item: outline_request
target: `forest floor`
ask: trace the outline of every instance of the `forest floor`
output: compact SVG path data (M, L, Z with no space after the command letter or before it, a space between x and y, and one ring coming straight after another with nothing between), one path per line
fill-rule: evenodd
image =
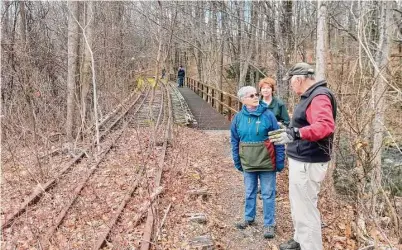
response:
M276 220L277 225L276 236L273 240L263 239L262 206L261 200L257 200L257 225L242 231L235 228L234 224L243 219L243 210L244 188L242 174L234 168L231 156L229 131L202 131L189 128L175 126L174 136L167 149L161 185L165 188L158 201L157 219L154 230L159 232L159 237L152 245L156 249L278 249L278 245L292 237L293 232L288 195L288 168L277 175ZM319 203L323 221L327 225L323 230L324 249L357 249L352 223L355 219L353 206L340 199L334 192L329 181L333 178L326 178L322 186ZM31 173L29 157L10 156L11 149L7 148L2 151L2 181L1 185L2 197L2 219L29 194L35 181L28 177L36 172ZM131 130L132 135L126 136L124 140L117 145L107 164L113 164L116 169L106 175L108 180L119 180L121 171L139 164L142 148L148 139L144 136L138 136ZM140 246L142 225L134 229L130 228L129 219L120 219L121 228L126 228L116 237L112 238L107 248L114 249L136 249ZM34 242L41 237L40 232L29 236L13 234L12 229L4 239L4 231L2 246L6 246L13 242L21 243L19 249L36 249L28 242ZM369 233L379 242L385 244L386 240L382 235L387 235L387 231L380 232L373 230ZM65 158L60 156L52 160L55 166ZM202 215L206 218L197 221L193 221L194 215ZM151 155L152 161L146 165L152 164L159 155ZM97 230L92 238L88 235L89 244L95 238ZM93 210L86 220L92 221L91 215L97 212ZM142 144L135 143L135 138L141 138ZM80 229L76 227L72 229L76 235ZM76 244L77 249L87 249ZM35 223L29 223L30 227L35 227ZM141 187L142 192L147 187ZM72 236L70 244L74 241ZM126 213L130 213L130 207ZM148 177L153 176L150 172Z
M262 200L257 200L257 225L243 230L235 229L234 224L243 219L243 210L244 188L242 174L234 168L231 156L229 131L200 131L182 128L174 141L180 142L174 146L172 154L176 155L176 161L174 165L168 168L164 178L169 190L164 196L161 209L171 203L172 207L168 214L160 239L156 243L164 249L187 249L202 245L214 244L215 249L278 249L279 244L291 238L293 233L288 194L288 172L287 168L277 176L276 219L277 226L276 237L271 240L263 239ZM352 234L353 210L351 206L336 199L328 183L323 183L319 204L323 220L326 226L323 230L323 236L325 249L355 249L356 244ZM190 220L192 214L200 214L206 215L206 223L194 222ZM197 196L189 194L188 190L207 190L208 194Z

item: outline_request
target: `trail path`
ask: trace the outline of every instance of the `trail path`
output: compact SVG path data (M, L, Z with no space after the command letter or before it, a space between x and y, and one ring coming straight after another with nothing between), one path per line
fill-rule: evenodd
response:
M277 175L276 220L277 225L276 236L273 240L263 239L262 200L257 200L257 225L240 231L233 226L237 222L243 220L244 202L244 187L242 174L234 168L231 156L229 131L202 131L185 128L177 128L176 135L171 152L171 162L167 162L165 180L170 188L162 200L159 213L164 214L163 209L172 204L158 241L156 244L164 249L253 249L278 249L278 245L292 237L293 232L288 195L288 168ZM353 214L351 207L332 197L329 183L323 183L319 203L323 221L328 225L323 230L324 249L356 249L354 240L351 240L351 223ZM190 218L196 214L205 216L207 222L203 223L195 222ZM191 194L194 190L203 191L207 190L207 194L201 195L195 195Z

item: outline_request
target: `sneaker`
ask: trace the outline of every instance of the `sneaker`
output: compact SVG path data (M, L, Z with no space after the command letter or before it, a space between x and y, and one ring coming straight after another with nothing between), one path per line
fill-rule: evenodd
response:
M268 227L264 227L264 238L269 239L271 239L275 237L275 227L273 226L266 226Z
M242 230L249 226L255 225L254 224L254 220L252 221L248 221L244 220L246 221L240 222L235 224L235 227Z
M300 244L293 239L290 239L290 240L286 242L281 244L279 247L280 250L301 250Z

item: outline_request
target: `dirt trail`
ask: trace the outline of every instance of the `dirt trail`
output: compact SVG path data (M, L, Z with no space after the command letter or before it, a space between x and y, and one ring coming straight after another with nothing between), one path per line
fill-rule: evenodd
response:
M165 167L164 182L168 189L161 200L159 215L161 219L165 213L164 209L171 203L172 207L168 214L156 245L165 249L251 249L278 249L278 245L292 237L293 231L288 194L288 171L287 167L277 175L276 220L277 227L275 239L263 239L262 200L257 200L257 225L240 231L233 226L237 222L243 220L244 202L244 187L242 174L234 169L231 155L229 131L201 131L185 128L176 128L174 141L169 153L169 159ZM326 178L322 185L319 202L322 218L327 226L323 230L323 239L324 249L357 249L355 240L352 233L353 211L352 206L348 205L335 195L329 182L331 178ZM194 222L191 218L195 214L202 214L207 218L205 223ZM207 194L201 195L191 195L192 190L207 190Z
M180 194L184 204L173 204L173 210L170 215L165 228L165 236L160 242L164 248L189 249L196 245L191 241L198 236L210 236L216 249L277 249L274 247L292 235L289 201L287 195L287 170L277 175L277 208L276 212L277 234L273 240L263 239L262 200L257 200L257 225L240 231L234 227L234 223L243 220L244 202L244 187L242 174L234 169L231 156L229 135L228 131L203 131L181 131L192 134L192 139L180 154L189 156L185 170L188 174L189 179L182 175L179 179L175 178L175 182L181 182L181 187L185 186L190 190L207 188L210 195L202 197L193 197L185 193ZM193 222L189 218L191 213L203 213L208 221L204 224ZM181 169L180 156L175 170ZM175 189L174 200L180 192ZM175 242L180 239L181 243Z

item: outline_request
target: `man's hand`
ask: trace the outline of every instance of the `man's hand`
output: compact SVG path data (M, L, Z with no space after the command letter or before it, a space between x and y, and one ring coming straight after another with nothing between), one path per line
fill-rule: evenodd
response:
M268 133L269 139L276 145L282 145L293 142L294 140L299 139L300 139L300 135L297 128L288 128L286 129L280 129L272 131Z

